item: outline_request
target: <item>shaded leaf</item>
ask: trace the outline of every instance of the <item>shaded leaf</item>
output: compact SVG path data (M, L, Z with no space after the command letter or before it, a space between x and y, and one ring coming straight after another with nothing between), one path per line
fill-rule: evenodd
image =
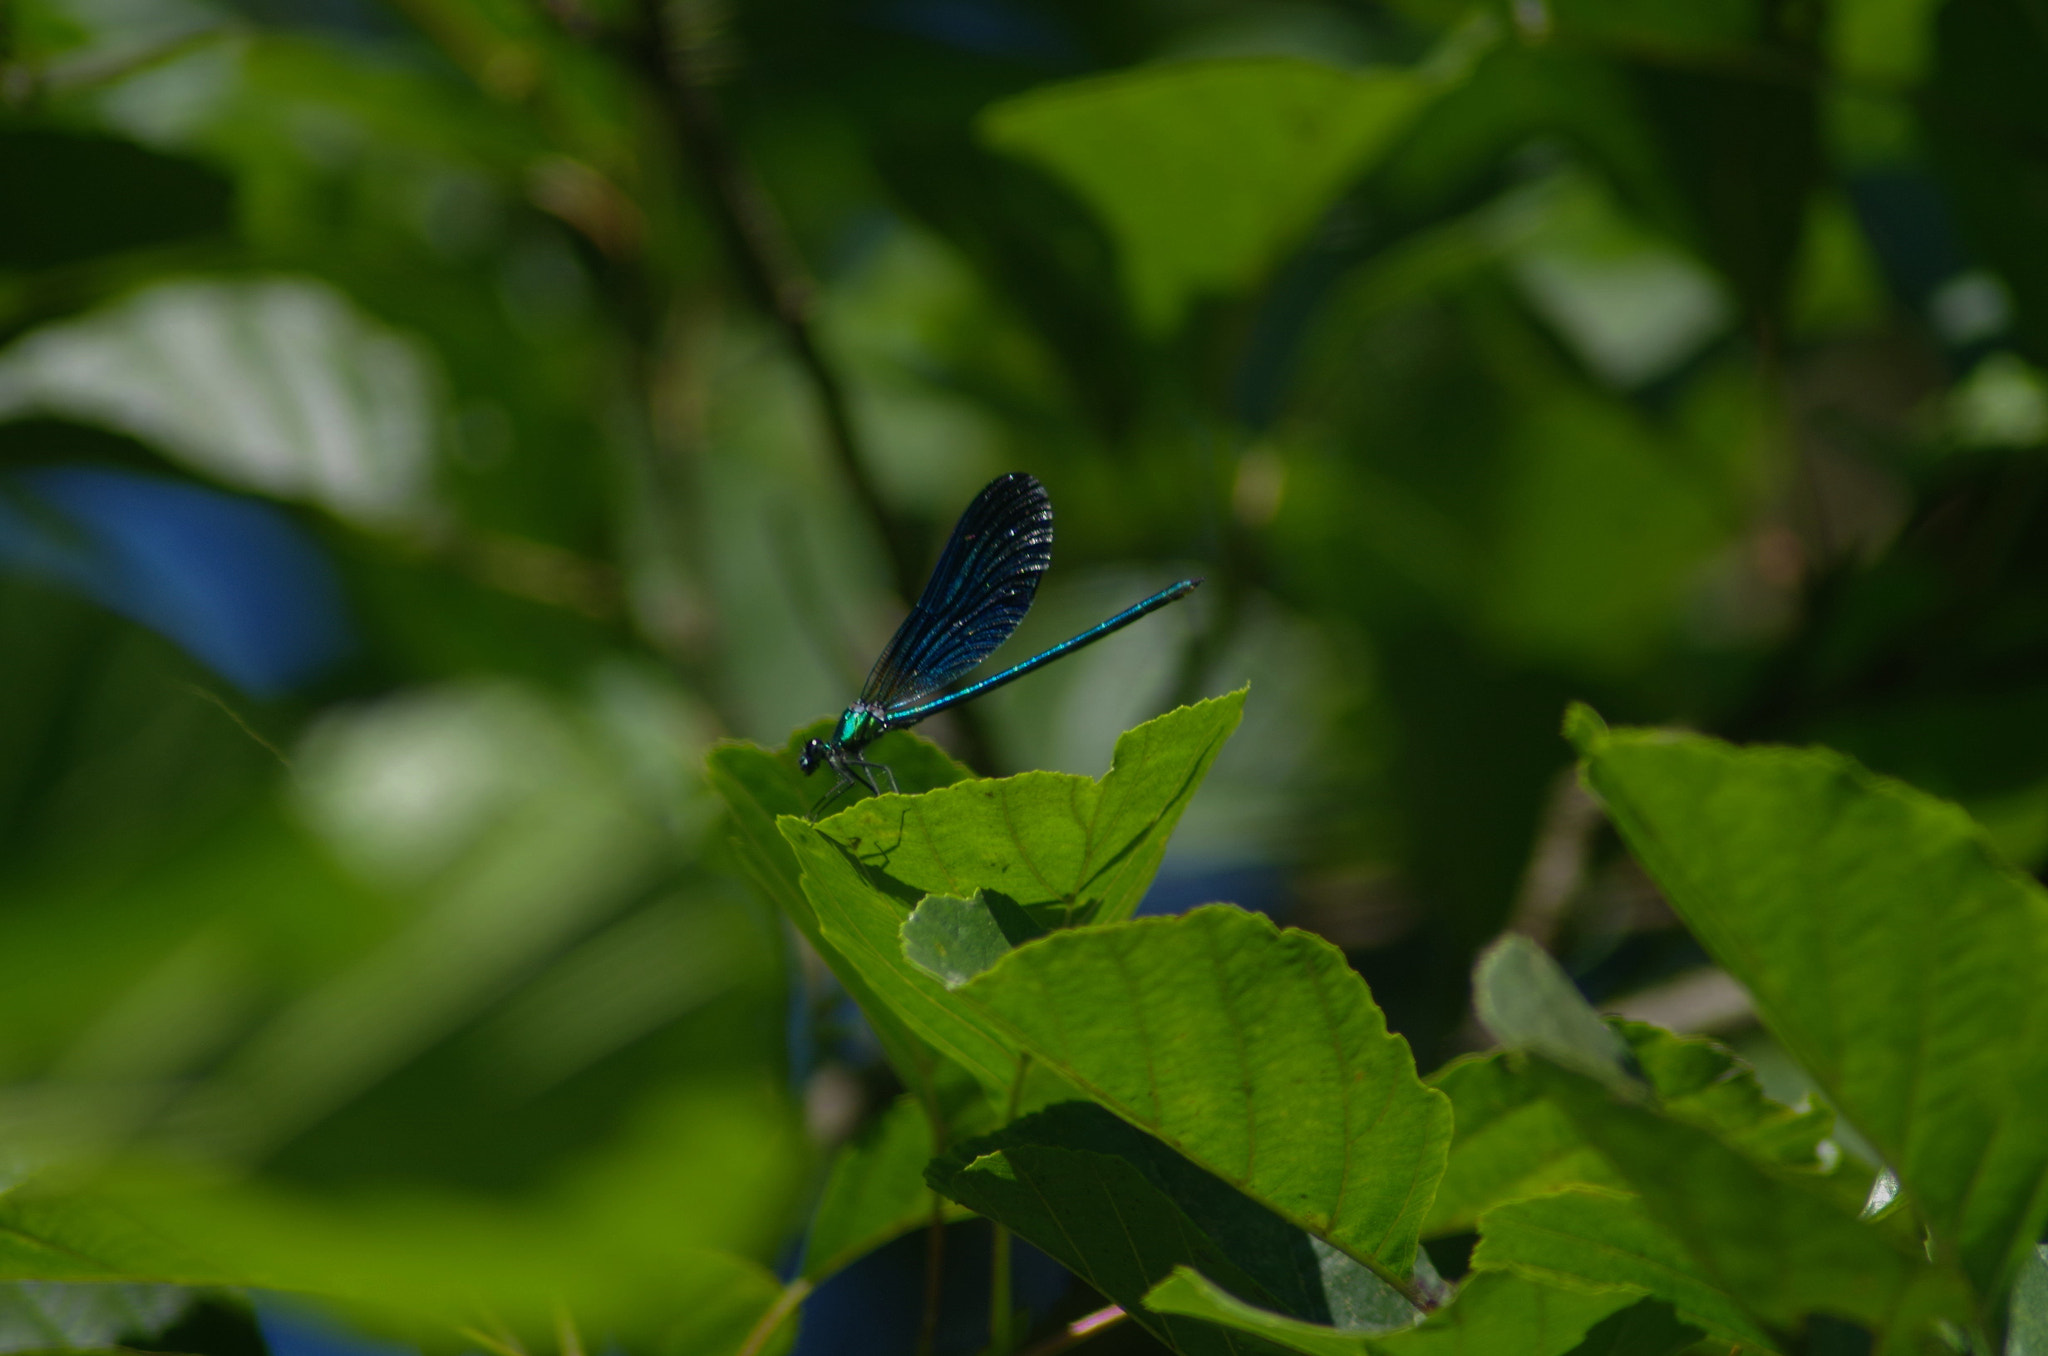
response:
M1985 1293L1994 1293L2033 1242L2048 1208L2048 1048L2034 1035L2048 1020L2048 1000L2038 978L2048 964L2048 896L1997 858L1966 813L1822 750L1740 749L1709 739L1654 731L1607 731L1590 712L1576 708L1569 728L1584 757L1584 771L1632 848L1710 954L1749 990L1762 1020L1846 1119L1877 1148L1930 1229L1936 1258L1959 1262Z
M2019 337L2036 364L2048 362L2048 265L2037 246L2048 217L2048 170L2037 151L2042 137L2048 134L2048 113L2039 97L2039 72L2048 57L2048 37L2026 5L2005 0L1953 0L1940 6L1935 21L1935 64L1928 97L1940 100L1941 115L1926 120L1932 157L1970 241L2001 276L2017 304Z
M1175 826L1223 745L1239 723L1246 692L1241 690L1176 709L1126 732L1118 739L1110 770L1100 779L1046 772L961 783L922 796L867 799L820 823L817 829L907 903L929 893L965 898L980 890L1000 891L1046 927L1129 918L1151 883Z
M1429 1079L1453 1101L1455 1132L1446 1171L1424 1233L1433 1236L1473 1229L1481 1212L1503 1202L1530 1197L1570 1184L1622 1188L1626 1182L1583 1137L1545 1093L1522 1055L1499 1053L1457 1060ZM1610 1026L1626 1040L1631 1063L1641 1071L1664 1113L1710 1130L1753 1156L1788 1167L1816 1170L1824 1167L1820 1146L1832 1127L1833 1113L1823 1106L1801 1111L1767 1097L1753 1073L1731 1050L1703 1037L1682 1038L1648 1024L1610 1021Z
M26 270L63 265L123 251L226 232L232 217L232 185L211 167L118 139L47 128L16 126L0 131L0 182L6 183L17 209L0 214L0 270Z
M1416 1310L1370 1273L1161 1143L1090 1103L1071 1101L1025 1118L996 1134L962 1147L931 1165L931 1181L953 1198L1007 1225L1047 1250L1181 1351L1229 1350L1231 1343L1203 1326L1152 1314L1142 1306L1147 1293L1178 1266L1192 1266L1261 1306L1327 1323L1335 1317L1376 1326L1413 1322Z
M1432 1313L1424 1323L1406 1331L1370 1338L1369 1349L1377 1356L1466 1356L1479 1353L1512 1352L1517 1356L1553 1356L1572 1351L1594 1325L1636 1300L1629 1290L1550 1285L1501 1271L1480 1271L1467 1278L1453 1301Z
M1915 1338L1934 1315L1968 1322L1967 1298L1958 1277L1927 1265L1911 1238L1858 1220L1861 1195L1820 1176L1771 1170L1702 1129L1663 1116L1574 1073L1545 1065L1533 1071L1579 1130L1640 1193L1644 1218L1637 1227L1580 1234L1590 1246L1577 1253L1562 1245L1543 1253L1522 1234L1518 1254L1522 1268L1570 1265L1582 1279L1598 1283L1634 1283L1673 1303L1687 1318L1735 1340L1753 1340L1759 1334L1722 1300L1729 1299L1755 1323L1778 1333L1796 1332L1809 1314L1826 1313ZM1547 1204L1569 1200L1569 1209L1552 1210L1550 1218L1600 1219L1617 1226L1627 1212L1582 1191L1501 1208L1483 1219L1481 1252L1496 1262L1507 1245L1495 1241L1504 1211L1524 1229Z
M1449 1103L1417 1080L1406 1041L1390 1033L1362 980L1329 943L1230 906L1207 906L1185 915L1061 932L1018 948L958 992L970 1008L987 1014L1020 1048L1123 1116L1279 1213L1398 1282L1409 1278L1419 1229L1440 1173L1451 1129Z
M1568 1356L1674 1356L1704 1336L1699 1329L1682 1322L1669 1304L1661 1300L1644 1299L1603 1319L1587 1332L1585 1338Z
M1171 63L1037 89L986 110L980 128L990 145L1043 166L1070 186L1100 214L1117 242L1127 295L1141 326L1156 333L1171 330L1197 295L1235 292L1248 286L1308 229L1348 180L1362 174L1436 91L1435 82L1419 72L1386 68L1349 72L1285 57Z
M923 1174L935 1151L931 1120L913 1097L901 1097L837 1152L805 1240L802 1276L813 1281L829 1275L894 1237L929 1223L935 1200Z
M1577 1187L1505 1204L1487 1212L1481 1219L1481 1240L1472 1258L1475 1268L1502 1270L1563 1285L1629 1286L1634 1295L1649 1294L1671 1303L1684 1320L1698 1325L1717 1338L1767 1351L1776 1349L1775 1341L1735 1297L1703 1271L1684 1246L1648 1214L1641 1200L1626 1192Z
M1615 1087L1640 1086L1633 1055L1620 1035L1599 1018L1555 959L1528 937L1509 933L1487 948L1474 965L1474 1004L1481 1022L1501 1045L1538 1054Z

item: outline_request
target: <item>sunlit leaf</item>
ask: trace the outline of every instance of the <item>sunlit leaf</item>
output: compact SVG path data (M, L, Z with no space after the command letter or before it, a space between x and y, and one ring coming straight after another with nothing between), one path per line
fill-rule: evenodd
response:
M1015 949L958 995L1008 1040L1098 1100L1262 1203L1397 1281L1408 1280L1417 1236L1442 1167L1451 1128L1446 1100L1418 1082L1406 1041L1389 1033L1362 980L1329 943L1228 906L1212 906L1181 916L1059 932Z
M188 1309L196 1296L184 1287L161 1285L19 1282L0 1286L0 1351L86 1351L115 1347L125 1340L155 1339Z
M436 364L417 342L360 313L332 287L305 279L164 282L83 318L46 325L0 353L0 417L50 413L131 434L191 468L235 487L317 504L349 518L380 524L417 518L429 505L439 415Z
M1570 719L1589 783L1694 934L1754 998L1760 1017L1848 1121L1877 1148L1928 1225L1936 1258L1959 1262L1987 1292L1996 1290L2034 1241L2048 1206L2048 1052L2031 1034L2043 1018L2040 974L2048 962L2048 895L1996 858L1966 813L1822 750L1738 749L1706 738L1653 731L1608 731L1582 707Z
M885 796L863 801L817 825L817 832L844 850L866 873L911 901L930 893L965 898L980 890L999 892L1023 907L1043 927L1129 918L1150 884L1176 825L1222 746L1239 724L1246 693L1243 689L1169 712L1121 735L1109 770L1101 779L1034 771L1010 778L963 782L917 798Z

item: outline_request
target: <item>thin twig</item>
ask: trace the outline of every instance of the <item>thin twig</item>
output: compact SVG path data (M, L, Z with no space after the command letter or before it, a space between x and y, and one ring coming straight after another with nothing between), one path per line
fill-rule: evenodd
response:
M833 456L864 514L883 539L895 590L906 603L916 597L920 571L912 541L885 505L869 473L854 424L843 380L818 343L813 319L814 288L797 259L779 215L729 139L713 99L692 67L692 54L675 33L665 0L640 0L642 34L632 53L658 96L701 183L710 213L749 299L774 321L811 387Z
M915 1356L931 1356L936 1335L943 1285L946 1222L944 1200L935 1191L932 1198L932 1216L927 1232L927 1248L923 1307Z
M1128 1313L1118 1306L1111 1305L1075 1320L1060 1332L1018 1354L1018 1356L1054 1356L1093 1336L1110 1329L1128 1319Z
M183 686L193 695L213 705L223 712L238 729L266 751L275 757L288 773L295 773L291 760L277 745L253 727L247 719L215 691L193 682L184 682Z

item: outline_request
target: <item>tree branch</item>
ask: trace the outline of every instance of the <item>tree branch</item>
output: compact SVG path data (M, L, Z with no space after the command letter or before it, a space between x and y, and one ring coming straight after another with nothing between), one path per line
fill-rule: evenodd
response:
M660 101L701 184L709 211L748 299L774 322L812 390L832 455L864 514L883 539L894 589L906 603L916 598L922 571L911 539L883 502L870 475L853 422L844 383L818 342L813 321L813 288L768 197L747 168L730 139L711 95L692 65L692 54L674 31L665 0L640 0L642 31L631 52Z

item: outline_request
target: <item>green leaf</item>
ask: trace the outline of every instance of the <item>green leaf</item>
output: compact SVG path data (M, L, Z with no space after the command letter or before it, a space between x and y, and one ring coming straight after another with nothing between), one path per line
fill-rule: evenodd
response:
M1312 1356L1363 1356L1371 1351L1365 1333L1299 1320L1245 1303L1186 1265L1180 1265L1145 1296L1145 1305L1154 1312L1197 1318L1261 1338L1285 1348Z
M918 1042L965 1069L1000 1105L1017 1077L1018 1059L1011 1043L973 1006L954 1001L945 982L906 955L901 932L908 913L903 901L877 888L872 876L816 827L786 814L777 823L801 870L801 886L827 948L821 952L865 1009L890 1014Z
M2007 1329L2005 1356L2048 1356L2048 1246L2037 1246L2023 1262L2011 1295Z
M1468 1352L1514 1352L1521 1356L1666 1356L1700 1336L1700 1329L1679 1324L1668 1307L1649 1300L1631 1304L1629 1290L1581 1290L1541 1284L1502 1272L1481 1272L1463 1284L1456 1299L1416 1326L1383 1334L1308 1323L1252 1307L1188 1268L1176 1268L1144 1301L1151 1307L1232 1327L1309 1356L1463 1356Z
M1487 1212L1480 1221L1481 1240L1473 1255L1473 1267L1512 1273L1560 1285L1628 1286L1634 1295L1649 1294L1671 1303L1685 1321L1699 1325L1714 1337L1768 1351L1777 1348L1774 1339L1729 1292L1703 1271L1685 1247L1648 1214L1641 1200L1629 1193L1586 1187L1576 1187L1501 1205Z
M84 1284L53 1282L17 1282L0 1286L0 1352L55 1351L88 1351L116 1347L125 1340L153 1340L185 1314L194 1299L194 1292L181 1286L134 1284Z
M967 898L979 890L997 891L1019 904L1043 927L1128 919L1151 882L1175 826L1221 748L1239 723L1246 692L1242 689L1168 712L1121 735L1109 770L1102 779L1048 772L960 783L920 796L887 796L865 800L817 825L818 832L845 849L879 884L908 902L928 894Z
M1171 1149L1092 1103L1069 1101L1018 1121L996 1134L963 1146L932 1164L929 1180L956 1200L1004 1224L1054 1255L1180 1351L1228 1351L1229 1342L1198 1324L1177 1322L1146 1310L1147 1293L1178 1266L1191 1266L1262 1307L1318 1321L1382 1328L1414 1322L1418 1311L1371 1273Z
M868 982L860 968L850 963L826 936L801 884L799 864L777 826L778 817L804 815L812 795L796 760L807 739L829 732L830 720L797 731L779 754L752 744L734 742L716 745L706 757L707 775L732 814L734 852L757 889L790 920L842 983L866 1016L893 1068L932 1110L942 1103L943 1057L910 1030ZM872 747L897 772L900 784L922 791L964 780L971 774L928 741L905 731L887 735Z
M1595 1325L1636 1301L1636 1294L1628 1290L1545 1284L1522 1276L1498 1271L1479 1271L1467 1278L1451 1303L1433 1312L1423 1324L1403 1332L1372 1338L1368 1349L1376 1356L1469 1356L1476 1353L1511 1352L1518 1356L1556 1356L1573 1351Z
M949 989L956 988L988 969L1014 946L1044 933L1020 907L1000 895L977 891L972 900L934 894L921 901L901 927L902 946L907 959L940 979Z
M1582 716L1574 722L1589 785L1602 797L1629 844L1705 948L1749 991L1765 1024L1846 1119L1878 1150L1929 1229L1936 1259L1959 1263L1984 1294L1995 1294L2035 1241L2048 1207L2048 1048L2032 1034L2048 1022L2048 896L1997 858L1963 810L1868 773L1845 757L1821 750L1738 749L1710 739L1655 731L1605 731Z
M199 1286L232 1286L248 1283L248 1275L202 1257L155 1232L110 1203L87 1196L42 1192L32 1186L18 1186L0 1196L0 1281L24 1281L165 1283Z
M1527 1074L1527 1060L1501 1053L1460 1059L1430 1077L1430 1083L1452 1099L1455 1131L1445 1170L1423 1233L1431 1237L1473 1230L1482 1213L1504 1202L1522 1199L1569 1185L1623 1186L1622 1180Z
M815 1282L898 1236L930 1222L935 1200L923 1174L936 1149L930 1119L914 1097L901 1097L837 1152L805 1240L802 1276Z
M1172 330L1194 296L1243 291L1305 233L1346 183L1364 173L1436 91L1437 83L1421 72L1384 68L1353 73L1290 58L1246 58L1160 65L1044 87L990 107L979 126L989 145L1045 167L1078 193L1104 220L1118 246L1129 303L1142 326L1157 335Z
M87 316L42 327L0 355L0 418L32 411L116 429L227 485L319 505L345 518L376 524L416 521L429 511L441 393L435 359L422 345L361 313L335 288L308 280L275 278L228 281L177 280L157 284Z
M1669 1304L1661 1300L1644 1299L1603 1319L1587 1332L1585 1339L1570 1351L1569 1356L1674 1356L1705 1336L1700 1329L1682 1322Z
M1428 1080L1452 1099L1456 1131L1425 1235L1434 1236L1473 1229L1480 1214L1495 1205L1574 1184L1623 1189L1625 1182L1546 1095L1524 1056L1505 1052L1456 1060ZM1767 1097L1753 1073L1731 1050L1703 1037L1682 1038L1648 1024L1612 1021L1608 1025L1626 1041L1629 1061L1647 1081L1664 1113L1713 1131L1757 1158L1794 1168L1822 1170L1821 1143L1832 1129L1833 1113L1824 1106L1801 1111Z
M1207 906L1185 915L1061 932L1017 948L958 994L1026 1052L1119 1114L1289 1219L1399 1283L1410 1277L1418 1232L1442 1168L1451 1129L1448 1101L1418 1081L1407 1043L1389 1032L1364 983L1331 944L1230 906Z
M1935 1313L1950 1319L1969 1319L1960 1278L1927 1265L1912 1240L1857 1219L1860 1196L1823 1177L1768 1168L1706 1130L1663 1116L1578 1074L1549 1065L1532 1071L1586 1139L1640 1192L1645 1216L1669 1236L1670 1244L1687 1254L1696 1292L1711 1287L1733 1298L1756 1322L1776 1332L1793 1333L1813 1312L1851 1318L1876 1330L1916 1334ZM1665 1281L1644 1286L1719 1334L1743 1340L1731 1314L1699 1312L1700 1296L1669 1293ZM1642 1284L1641 1254L1621 1273L1589 1253L1578 1260L1583 1280ZM1482 1222L1484 1252L1498 1223L1495 1211ZM1541 1264L1539 1256L1524 1252L1522 1262ZM1618 1257L1617 1236L1605 1246Z
M1558 963L1530 938L1508 933L1486 949L1474 965L1474 1002L1480 1021L1502 1046L1534 1052L1616 1087L1640 1086L1633 1055L1620 1035L1600 1019Z

